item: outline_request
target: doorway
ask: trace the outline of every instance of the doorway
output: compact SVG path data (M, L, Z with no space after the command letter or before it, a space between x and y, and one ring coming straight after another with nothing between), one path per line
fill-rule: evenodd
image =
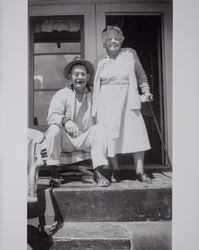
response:
M154 100L152 104L153 109L163 136L165 138L164 121L164 103L163 96L162 63L162 57L161 53L162 49L161 32L161 15L134 15L106 14L106 25L114 25L119 26L122 30L124 34L125 39L123 43L122 47L129 47L135 49L137 53L145 71L148 79L151 91L154 96ZM151 150L147 151L145 157L145 164L165 164L165 158L163 150L160 139L158 135L152 115L149 108L148 103L142 105L142 112L146 125L151 145ZM125 155L125 157L121 156L119 160L125 163L130 163L132 155Z

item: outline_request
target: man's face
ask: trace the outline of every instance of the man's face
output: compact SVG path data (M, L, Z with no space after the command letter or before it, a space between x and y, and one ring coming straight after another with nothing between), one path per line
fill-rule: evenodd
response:
M81 65L77 65L73 66L73 67L71 71L71 77L72 83L75 89L79 91L82 91L85 87L90 77L90 75L88 74L86 69L85 66Z

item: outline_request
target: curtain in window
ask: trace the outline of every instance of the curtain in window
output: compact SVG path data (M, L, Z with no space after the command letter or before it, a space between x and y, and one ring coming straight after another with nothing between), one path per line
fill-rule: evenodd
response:
M46 20L35 24L34 29L34 33L45 32L59 31L63 31L76 32L80 30L80 21L78 20Z

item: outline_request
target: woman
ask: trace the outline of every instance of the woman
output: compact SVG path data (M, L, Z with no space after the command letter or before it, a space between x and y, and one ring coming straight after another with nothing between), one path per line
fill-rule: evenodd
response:
M97 67L94 81L93 104L92 114L96 119L97 122L105 125L107 129L108 147L108 156L113 170L112 173L112 182L119 181L119 168L117 158L117 153L133 153L134 161L136 168L136 174L139 181L144 182L149 182L150 180L144 172L143 161L144 163L144 152L150 149L150 145L144 121L140 111L141 107L141 101L149 101L152 97L146 76L135 50L128 48L120 48L124 39L122 31L117 26L108 26L102 33L102 38L103 46L106 50L106 53L98 59ZM142 95L140 96L138 92L138 88Z

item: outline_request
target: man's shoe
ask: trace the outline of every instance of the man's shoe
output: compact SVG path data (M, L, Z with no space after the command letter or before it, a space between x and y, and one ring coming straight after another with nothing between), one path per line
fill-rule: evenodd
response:
M51 180L49 182L49 186L53 188L59 188L61 184L60 179L55 178L51 178Z
M110 185L110 184L109 180L105 177L103 173L104 169L107 166L99 166L101 167L96 167L98 168L94 169L94 179L98 186L102 187L106 187Z
M151 179L144 173L140 172L136 174L137 176L138 181L147 183L151 183Z
M118 170L113 170L111 178L111 182L113 183L120 182L120 171Z

